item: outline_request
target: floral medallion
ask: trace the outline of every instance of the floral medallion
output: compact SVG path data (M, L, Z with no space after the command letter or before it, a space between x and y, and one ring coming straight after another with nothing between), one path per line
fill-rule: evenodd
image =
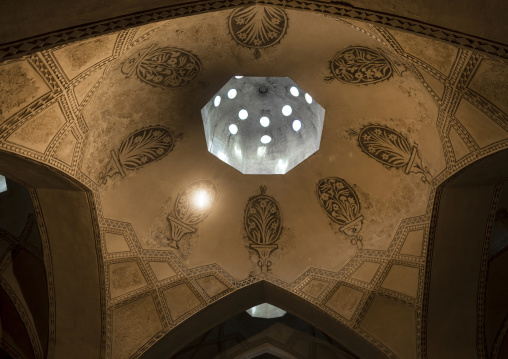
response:
M359 199L356 193L346 181L337 177L329 177L320 180L317 185L317 196L321 206L325 211L330 219L341 226L339 229L344 233L349 236L353 245L357 245L360 250L363 246L362 238L359 234L363 224L363 217L360 212L361 208Z
M135 72L137 77L144 82L154 86L174 88L186 86L195 80L201 72L202 66L198 57L190 52L182 49L170 47L156 48L155 45L139 51L130 57L122 66L122 72L129 77Z
M364 47L358 46L354 46L345 49L337 53L330 63L330 71L332 76L326 78L327 82L336 79L347 84L374 84L389 79L393 73L392 65L386 56L380 52Z
M266 6L250 6L236 10L229 16L229 30L235 41L239 44L248 48L255 49L255 56L257 59L260 55L259 50L277 44L285 35L288 25L288 18L286 13L282 10L277 8Z

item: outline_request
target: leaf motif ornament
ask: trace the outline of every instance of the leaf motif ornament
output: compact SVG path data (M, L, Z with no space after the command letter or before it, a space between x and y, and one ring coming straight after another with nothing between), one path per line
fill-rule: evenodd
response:
M353 84L372 84L387 80L393 75L393 68L391 62L382 53L363 46L352 46L338 52L330 63L330 71L332 76L325 79L329 81L336 79L344 83Z

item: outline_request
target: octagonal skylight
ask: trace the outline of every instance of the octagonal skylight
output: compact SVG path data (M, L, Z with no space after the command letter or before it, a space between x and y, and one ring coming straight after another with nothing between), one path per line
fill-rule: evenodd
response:
M7 185L6 178L2 175L0 175L0 193L8 191L7 190Z
M279 308L268 303L264 303L259 305L258 305L251 308L247 310L247 313L253 317L260 318L269 319L278 318L284 316L287 312Z
M285 174L319 149L323 125L325 111L309 94L288 77L251 77L235 76L228 81L201 110L208 150L218 158L245 174Z

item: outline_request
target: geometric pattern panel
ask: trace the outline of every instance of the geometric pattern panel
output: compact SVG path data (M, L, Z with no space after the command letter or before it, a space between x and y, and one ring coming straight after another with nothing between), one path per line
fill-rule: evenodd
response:
M167 262L160 262L156 261L158 262L149 262L150 266L156 277L159 281L169 278L177 274L175 272Z
M61 142L57 146L55 152L53 156L57 159L65 163L70 166L72 165L72 160L74 156L74 152L77 142L78 141L70 129L62 137Z
M154 302L151 296L146 296L113 310L113 341L112 346L113 358L118 359L128 358L133 354L144 344L155 335L162 330L162 325L158 316Z
M461 100L456 113L457 118L477 143L482 148L487 146L495 142L507 139L508 137L508 133L500 127L486 115L476 107L468 101L464 100Z
M218 279L212 275L209 276L204 277L197 279L196 280L196 281L209 297L212 298L225 291L229 288Z
M328 307L336 312L340 315L348 320L351 319L363 296L363 293L360 291L344 285L338 288L331 296L326 303Z
M111 288L111 297L114 298L132 291L143 287L147 285L147 283L138 265L135 261L128 261L130 262L113 263L109 265L111 280L110 278Z
M368 333L383 343L397 355L400 359L416 359L416 317L414 309L396 300L382 296L376 296L372 302L365 316L359 326Z
M200 300L189 287L186 283L182 283L175 286L166 289L163 293L172 318L174 321L201 304Z
M314 279L309 282L306 286L302 288L302 292L303 292L315 298L316 298L328 287L330 283L322 280Z
M57 102L31 119L10 136L8 137L7 141L30 148L43 154L58 131L65 123L66 118Z
M52 52L69 80L71 80L83 71L95 64L103 60L112 55L117 35L118 34L112 34L108 35L102 36L65 46Z
M351 276L352 278L369 283L371 282L374 277L380 266L380 264L379 263L371 262L365 262L361 264L361 265Z
M468 147L464 141L462 139L455 128L450 126L450 130L448 136L453 150L454 156L456 161L458 161L470 153L470 151Z
M416 256L422 256L422 250L424 235L424 231L422 228L421 230L411 231L408 233L403 245L400 251L401 254Z
M469 88L487 99L500 108L506 114L508 114L508 81L505 80L508 78L508 70L506 64L493 61L489 59L482 59L475 75L467 87Z
M12 64L0 64L0 124L20 110L23 106L35 100L51 90L41 77L29 63L28 61L20 61Z
M105 242L106 246L107 253L122 252L129 252L130 250L128 245L123 235L119 234L106 232L104 235Z
M400 293L408 295L415 298L417 297L418 291L419 269L414 267L410 267L401 265L393 265L390 269L386 277L382 283L381 287L399 292Z
M414 56L425 62L446 76L450 73L453 64L459 48L446 43L436 41L428 37L415 35L404 31L390 30L390 32L401 46L405 52Z

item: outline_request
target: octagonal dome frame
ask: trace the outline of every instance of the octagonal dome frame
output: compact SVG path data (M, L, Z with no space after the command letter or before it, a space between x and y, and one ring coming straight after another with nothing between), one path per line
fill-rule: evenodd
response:
M318 150L320 146L325 110L313 98L291 79L287 77L250 77L236 76L231 78L201 110L208 151L243 174L285 174Z

